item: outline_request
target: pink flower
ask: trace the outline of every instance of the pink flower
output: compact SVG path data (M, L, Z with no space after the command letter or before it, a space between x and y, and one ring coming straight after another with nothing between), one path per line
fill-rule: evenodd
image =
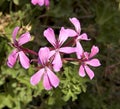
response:
M50 56L53 56L54 54L54 59L52 63L53 65L54 70L56 71L60 71L60 69L62 66L62 62L60 54L60 52L69 54L75 52L75 48L69 47L61 47L63 43L67 40L68 36L66 30L65 31L64 27L62 27L59 34L59 38L57 39L55 38L55 34L53 29L51 28L49 28L44 31L44 35L49 42L53 45L54 49L54 50L51 51Z
M49 56L50 52L49 48L45 47L43 49L42 47L39 51L39 55L38 53L39 57L39 60L42 66L42 68L31 77L30 82L33 86L34 85L38 84L41 79L43 78L43 86L44 86L46 90L50 90L53 86L54 87L56 88L59 84L59 80L57 76L53 73L49 67Z
M30 62L28 58L22 50L21 46L26 43L29 42L31 37L30 36L29 32L27 32L21 35L19 39L18 40L17 42L16 37L16 36L18 32L19 28L20 27L16 27L13 32L12 37L13 41L13 45L16 49L12 51L12 53L8 56L7 65L11 68L15 65L16 61L18 58L19 57L20 62L23 68L24 66L25 69L29 68L30 64Z
M80 54L84 51L83 50L82 46L79 41L82 40L91 40L89 39L88 38L86 33L81 34L81 27L80 23L78 19L74 17L75 18L71 18L69 19L72 24L74 25L75 29L76 30L71 29L67 29L68 36L73 37L75 38L76 48L76 52L79 59L81 58L79 54ZM79 48L79 52L78 50Z
M43 6L44 5L48 7L50 3L50 1L48 0L31 0L31 2L33 5L37 5L38 3L39 6Z
M82 78L83 77L86 75L85 72L86 70L86 72L91 80L92 78L93 80L94 74L94 72L90 69L88 65L95 67L97 67L101 65L98 59L94 58L93 60L93 57L99 52L99 48L96 46L92 46L91 53L85 52L84 51L82 55L80 54L82 58L81 57L80 63L81 61L81 65L79 69L79 74Z

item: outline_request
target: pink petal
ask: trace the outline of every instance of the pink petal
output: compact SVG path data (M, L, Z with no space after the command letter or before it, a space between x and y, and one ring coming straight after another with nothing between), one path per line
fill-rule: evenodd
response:
M48 68L47 67L47 72L50 82L52 85L53 86L56 88L59 84L59 82L60 82L58 77Z
M49 58L49 55L50 51L48 47L44 47L40 48L38 55L39 53L40 62L41 60L42 65L44 65L48 62Z
M7 65L11 68L15 65L18 55L17 50L15 50L8 56Z
M89 39L88 38L88 37L86 33L84 33L77 37L78 40L91 40Z
M38 0L38 3L41 7L42 5L43 7L45 0Z
M86 72L91 80L92 78L93 80L94 74L94 73L87 65L83 66L85 67Z
M50 50L49 57L50 58L55 55L56 51L57 50L52 50L51 52Z
M60 46L61 45L67 40L68 36L67 31L63 28L65 27L62 27L59 34L59 40L58 38L59 42Z
M30 65L30 61L28 57L27 57L23 51L18 52L19 54L20 62L23 68L28 69Z
M31 37L29 33L30 32L25 32L27 33L22 34L18 40L18 44L21 45L22 45L30 41Z
M71 47L63 47L59 49L59 51L67 54L74 53L75 52L75 48Z
M44 68L42 69L41 69L37 72L31 77L30 82L33 86L34 85L38 84L41 79L44 72Z
M44 31L44 35L49 42L55 47L56 41L54 31L52 28L49 28Z
M19 30L19 27L15 27L15 30L14 28L12 35L13 41L15 44L16 40L16 37Z
M31 2L34 6L35 5L38 3L38 0L31 0Z
M74 37L78 34L77 33L75 30L71 29L66 29L67 35L70 37Z
M83 65L81 65L79 69L79 74L82 78L83 77L86 75L85 72Z
M76 50L77 58L80 59L81 59L81 57L84 51L82 47L82 46L79 41L76 41Z
M85 62L85 63L95 67L97 67L101 65L99 60L97 59L94 59L90 60Z
M79 35L81 31L80 23L78 19L74 17L75 18L71 18L69 19L72 24L74 25L76 30Z
M49 0L45 0L45 6L49 6L50 5L50 1Z
M98 47L93 45L91 49L91 52L89 57L91 58L95 56L99 51L99 48Z
M89 60L89 53L88 52L84 52L83 54L86 59Z
M62 62L61 57L59 52L58 51L55 55L55 57L52 63L53 65L53 67L56 72L60 71L60 70L62 66Z
M50 90L52 87L50 83L50 81L46 72L43 77L43 85L46 90Z

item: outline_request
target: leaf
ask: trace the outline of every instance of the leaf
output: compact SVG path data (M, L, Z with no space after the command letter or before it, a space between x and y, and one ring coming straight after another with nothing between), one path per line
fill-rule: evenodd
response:
M48 105L53 105L55 102L55 97L49 97L48 101Z
M13 106L12 97L10 95L2 94L0 96L0 108L4 108L2 107L6 106L10 108L14 107Z
M20 1L18 0L13 0L13 2L15 5L19 5Z

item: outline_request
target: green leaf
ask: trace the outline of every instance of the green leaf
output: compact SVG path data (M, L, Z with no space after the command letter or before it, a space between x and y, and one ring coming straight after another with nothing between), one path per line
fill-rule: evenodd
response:
M19 5L20 1L18 0L13 0L13 3L17 5Z
M13 106L12 97L10 95L2 94L0 96L0 108L4 108L2 107L6 106L10 108L14 107Z

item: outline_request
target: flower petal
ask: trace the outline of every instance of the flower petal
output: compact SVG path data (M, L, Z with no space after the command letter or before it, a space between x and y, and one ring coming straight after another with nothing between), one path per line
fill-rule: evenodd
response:
M38 0L38 3L41 7L42 5L43 7L45 0Z
M41 79L44 72L44 68L41 69L37 72L31 77L30 82L33 86L34 85L38 84Z
M49 57L50 58L55 55L56 51L55 50L52 50L51 52L50 50Z
M30 41L31 37L29 32L25 32L27 33L22 34L18 40L18 44L21 45L22 45Z
M76 50L77 58L80 59L81 59L81 57L84 51L82 46L79 41L76 41Z
M99 51L99 48L98 47L93 45L91 49L91 52L89 56L91 58L95 56Z
M83 66L85 67L86 72L91 80L92 78L93 80L94 74L94 73L87 65Z
M66 29L67 35L70 37L74 37L78 34L77 33L75 30L71 29Z
M78 19L74 17L69 19L70 21L75 27L77 33L80 34L81 30L80 23Z
M90 60L85 62L85 63L95 67L97 67L101 65L99 60L97 59L94 59Z
M47 67L47 72L50 82L52 85L53 86L56 88L59 84L59 82L60 82L58 77L48 68Z
M79 74L82 78L83 77L86 75L85 72L83 65L81 65L79 69Z
M91 40L89 39L88 38L88 37L86 33L84 33L77 37L78 40Z
M13 41L15 44L16 40L16 37L19 30L19 27L15 27L15 30L14 28L12 35Z
M38 3L38 0L31 0L31 2L34 6L35 5Z
M13 52L8 56L7 65L11 68L15 65L18 55L17 50L13 50Z
M46 72L43 77L43 85L46 90L50 90L52 87L50 83L50 81L48 77L48 74Z
M44 65L48 62L49 58L49 55L50 51L48 47L43 47L42 48L41 47L39 51L38 55L39 53L39 58L42 65Z
M55 47L56 41L54 31L52 28L49 28L44 31L44 35L49 42Z
M49 6L50 5L50 1L48 0L43 1L45 2L45 6Z
M53 65L53 67L56 72L60 71L60 70L62 66L62 62L61 57L59 52L58 51L55 55L55 57L52 63Z
M89 60L89 53L88 52L84 52L83 54L85 59L87 60L85 61Z
M23 68L28 69L30 65L30 61L28 57L27 57L23 51L18 52L19 54L20 62Z
M76 49L72 47L63 47L59 49L59 51L67 54L74 53Z
M61 45L67 40L68 36L67 32L64 27L61 27L61 29L59 35L59 40L58 38L59 41L60 46Z

